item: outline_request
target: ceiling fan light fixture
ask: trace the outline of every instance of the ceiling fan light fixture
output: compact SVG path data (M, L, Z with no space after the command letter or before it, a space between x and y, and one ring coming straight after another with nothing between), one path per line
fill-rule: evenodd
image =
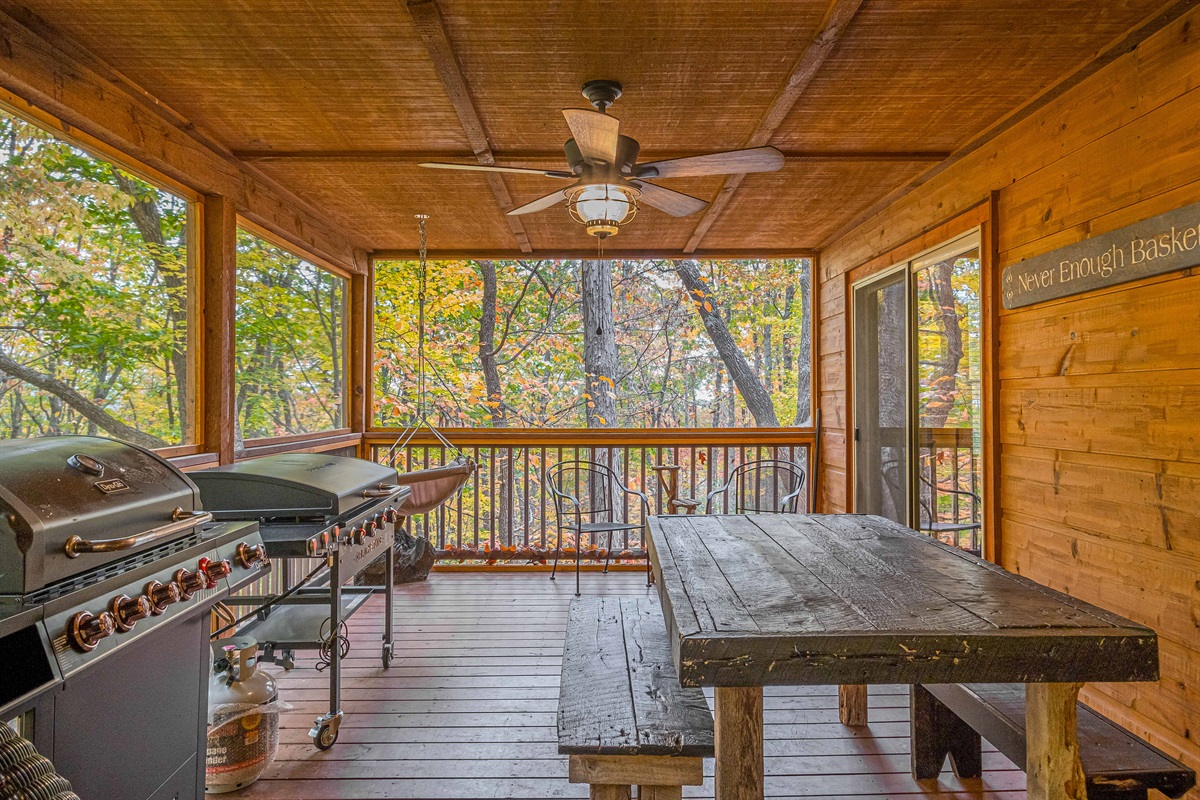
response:
M602 239L618 233L620 227L633 219L638 209L637 200L640 193L633 187L607 183L581 186L571 191L567 198L567 207L573 219L584 226L588 234Z

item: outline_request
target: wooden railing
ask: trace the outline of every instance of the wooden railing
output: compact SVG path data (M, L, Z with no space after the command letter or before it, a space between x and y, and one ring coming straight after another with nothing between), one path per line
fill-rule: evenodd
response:
M570 460L596 460L615 469L627 487L648 495L650 514L666 512L666 497L652 467L661 464L678 464L678 494L703 501L708 492L723 484L731 468L748 460L774 458L796 461L811 475L812 430L807 428L756 429L445 429L441 432L479 467L460 493L434 511L410 520L409 531L427 537L446 560L541 562L557 543L556 513L545 473L560 462ZM455 456L426 431L416 434L406 447L388 455L401 430L379 430L365 434L363 457L395 465L402 473L448 464ZM641 529L622 533L613 544L614 557L637 559L645 557ZM624 496L619 514L632 524L642 524L641 504L636 497Z

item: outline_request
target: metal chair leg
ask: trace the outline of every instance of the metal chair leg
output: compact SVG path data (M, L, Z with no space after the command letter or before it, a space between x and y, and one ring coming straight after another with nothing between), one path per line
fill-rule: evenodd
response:
M611 555L613 536L614 531L609 531L608 533L606 554L605 559L603 573L607 575Z
M557 540L555 556L550 580L554 581L561 551L562 539L562 529L560 528L557 533Z
M575 570L576 586L575 597L581 597L580 584L580 562L583 534L581 530L576 538L575 557Z

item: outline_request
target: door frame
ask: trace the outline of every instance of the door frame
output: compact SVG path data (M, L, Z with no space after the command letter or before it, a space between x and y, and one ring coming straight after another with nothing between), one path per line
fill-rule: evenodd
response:
M847 272L844 287L846 425L846 508L853 514L856 477L856 454L853 439L855 406L854 389L854 325L853 314L855 290L870 279L878 277L975 230L979 230L981 269L980 283L982 320L982 387L983 397L981 486L983 491L984 558L1000 563L1003 534L1000 494L1001 430L999 407L999 344L1000 302L996 213L998 192L991 192L984 200L959 214L880 254ZM915 368L910 356L910 368Z

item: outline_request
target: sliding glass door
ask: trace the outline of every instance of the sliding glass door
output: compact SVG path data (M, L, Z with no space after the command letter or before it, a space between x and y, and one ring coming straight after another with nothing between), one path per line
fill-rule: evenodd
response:
M949 243L856 286L853 295L855 506L857 512L879 514L929 533L947 543L979 553L982 546L982 368L979 240L975 234Z
M883 515L903 524L909 524L911 487L908 427L910 380L908 336L908 276L906 270L897 270L854 290L855 387L855 460L856 512Z

